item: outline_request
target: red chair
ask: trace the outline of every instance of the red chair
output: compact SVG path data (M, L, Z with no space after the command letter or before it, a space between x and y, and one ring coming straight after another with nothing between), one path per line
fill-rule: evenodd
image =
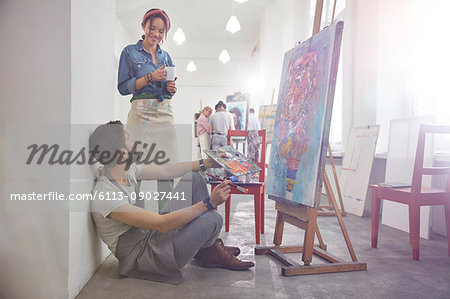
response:
M420 206L445 205L445 210L446 226L448 242L448 250L450 256L450 167L423 167L425 142L426 134L450 134L450 126L423 125L423 123L420 128L411 187L407 188L397 188L385 187L377 185L371 185L372 193L372 247L377 248L380 214L380 206L381 200L388 200L409 205L409 211L410 241L412 245L413 260L419 260L420 222ZM447 181L445 190L436 189L428 187L422 186L422 175L447 175Z
M260 234L264 232L264 210L265 206L264 202L265 198L265 171L266 149L266 130L259 130L258 134L262 139L260 150L260 158L259 162L254 162L262 169L259 173L258 182L242 183L234 183L249 190L247 194L254 194L255 227L256 244L260 244ZM229 233L231 199L231 194L243 194L245 194L234 187L231 187L231 193L229 198L225 203L225 231ZM231 137L248 137L247 131L241 130L229 130L227 137L227 144L231 146ZM219 184L212 181L211 186L211 192Z

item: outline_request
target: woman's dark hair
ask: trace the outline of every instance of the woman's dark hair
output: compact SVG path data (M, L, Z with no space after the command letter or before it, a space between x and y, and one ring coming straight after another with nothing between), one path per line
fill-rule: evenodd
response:
M124 126L119 119L119 121L111 121L108 123L98 126L90 136L89 139L89 151L93 158L103 165L110 167L117 166L120 157L120 151L122 148L126 148L125 139L125 131Z
M165 38L167 38L167 33L170 27L170 20L167 14L165 11L158 9L154 8L149 10L144 14L144 18L142 22L143 25L147 24L147 23L149 20L151 25L153 21L156 18L160 18L164 22L165 28ZM145 16L150 12L154 11L156 10L160 11L160 12L152 14L146 17ZM144 40L145 36L146 35L142 35L142 39Z

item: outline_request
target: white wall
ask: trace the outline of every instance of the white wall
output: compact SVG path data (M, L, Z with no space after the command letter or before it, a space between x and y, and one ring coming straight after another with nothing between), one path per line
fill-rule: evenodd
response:
M262 79L264 83L263 93L265 96L259 104L270 104L273 88L275 91L273 103L277 103L283 58L285 53L292 48L298 43L308 39L312 35L309 12L309 0L296 1L292 0L277 0L269 3L264 10L260 25L260 53L259 62Z
M79 0L71 0L71 131L71 147L77 149L88 146L88 137L97 124L104 123L114 118L115 65L114 58L115 32L115 6L113 1L103 0L99 1ZM68 298L76 296L110 252L98 236L97 232L89 211L89 202L85 201L71 205L69 239L69 257ZM72 165L70 171L70 193L79 194L89 194L93 188L95 166L84 165L80 166Z
M72 205L65 202L50 204L51 209L30 212L30 208L44 206L39 201L36 206L26 203L19 209L12 209L6 196L14 188L22 193L57 191L61 193L90 193L93 183L93 167L83 166L70 168L47 166L26 167L23 159L11 161L11 144L43 142L42 136L12 135L11 124L20 124L24 132L36 130L44 134L46 129L60 133L49 137L52 142L75 148L86 146L88 135L94 126L67 126L71 124L92 124L106 122L114 116L114 3L106 0L93 2L85 0L74 0L70 2L47 0L36 2L14 0L1 2L0 31L3 46L0 61L2 68L0 86L1 104L0 151L0 241L0 298L74 298L109 252L97 236L86 202L79 205ZM17 148L18 156L26 153L22 146Z
M2 54L0 58L1 71L0 80L0 110L2 114L0 118L3 133L0 140L0 298L63 298L67 296L69 219L67 212L58 211L50 212L10 211L6 210L6 188L19 178L9 176L10 171L21 172L23 176L20 188L22 192L36 191L36 184L41 190L69 192L69 169L42 172L28 171L23 161L17 161L15 169L6 169L5 153L4 149L8 142L5 138L5 124L25 124L31 127L46 124L51 126L67 123L70 117L70 3L66 1L46 0L38 1L6 0L1 2L0 17L0 35L2 39ZM69 134L60 137L66 144L69 140Z

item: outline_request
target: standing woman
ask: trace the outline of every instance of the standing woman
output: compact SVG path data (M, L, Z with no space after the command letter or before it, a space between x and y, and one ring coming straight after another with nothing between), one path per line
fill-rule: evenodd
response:
M171 163L176 161L175 132L173 126L173 113L171 103L172 96L177 92L175 81L166 81L167 74L165 67L174 65L170 56L167 52L161 49L161 45L166 37L171 24L168 15L161 9L151 9L145 13L141 23L144 34L136 44L126 46L121 54L118 75L118 89L121 95L133 94L130 111L128 115L127 130L136 141L149 144L156 144L157 149L165 152ZM166 181L158 180L158 191L171 192L173 187L173 181ZM145 153L150 149L148 147L138 149ZM159 211L164 203L159 202Z
M160 47L167 35L167 33L170 28L170 22L169 18L165 12L159 9L151 9L144 16L141 25L144 32L143 39L138 41L136 44L126 46L121 54L119 65L118 80L118 89L121 95L133 94L131 101L132 104L127 123L153 122L162 123L173 123L173 115L170 102L172 97L176 92L175 81L166 82L166 74L165 66L174 66L170 55ZM143 107L151 107L150 111L146 111Z

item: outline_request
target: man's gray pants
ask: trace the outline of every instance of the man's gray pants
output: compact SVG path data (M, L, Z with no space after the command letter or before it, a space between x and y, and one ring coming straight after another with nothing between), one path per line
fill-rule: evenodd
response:
M136 278L176 284L182 283L182 275L180 269L190 261L201 248L206 248L213 245L221 230L223 223L222 216L212 209L204 213L187 224L173 231L166 233L135 227L120 236L118 242L115 254L119 261L119 271L121 275ZM199 173L191 172L184 175L172 192L172 197L177 194L180 199L172 199L167 201L163 209L162 214L190 207L208 197L208 192L205 181Z
M206 248L213 245L221 230L223 223L223 217L215 211L211 210L201 215L189 223L176 230L174 234L174 252L177 265L180 269L189 262L201 248ZM185 201L177 200L169 200L163 209L163 214L187 207L189 207L209 197L209 195L206 184L202 176L197 172L191 172L183 176L175 188L173 194L184 192Z

